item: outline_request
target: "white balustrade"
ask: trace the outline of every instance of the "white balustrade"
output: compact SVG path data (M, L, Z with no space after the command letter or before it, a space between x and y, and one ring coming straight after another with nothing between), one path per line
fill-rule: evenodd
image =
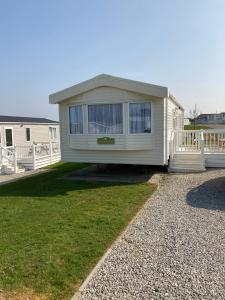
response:
M172 158L175 153L187 152L194 153L192 152L198 153L202 153L202 155L205 153L225 153L225 129L214 129L210 130L176 130L171 133L170 146L170 154Z

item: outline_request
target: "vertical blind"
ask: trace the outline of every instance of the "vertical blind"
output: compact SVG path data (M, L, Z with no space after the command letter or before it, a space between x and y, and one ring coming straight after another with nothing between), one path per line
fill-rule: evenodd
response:
M70 126L70 133L73 134L82 134L83 132L83 112L82 105L77 105L69 108L69 112Z
M151 131L151 104L149 103L130 103L129 106L129 121L130 133L150 133Z
M94 105L89 105L88 108L88 133L93 134L122 134L123 132L123 113L122 104L96 104Z

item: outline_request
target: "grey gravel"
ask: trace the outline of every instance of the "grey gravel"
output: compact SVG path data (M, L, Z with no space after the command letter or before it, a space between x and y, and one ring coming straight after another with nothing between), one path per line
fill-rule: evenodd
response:
M86 285L79 298L83 300L98 299L172 299L189 299L216 300L225 299L225 169L208 171L204 173L190 174L163 175L162 182L159 188L149 200L137 218L128 228L125 233L116 243L103 262Z

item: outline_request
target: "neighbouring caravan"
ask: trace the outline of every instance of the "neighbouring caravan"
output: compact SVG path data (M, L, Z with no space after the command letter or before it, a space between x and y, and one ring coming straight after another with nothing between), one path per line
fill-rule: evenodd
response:
M0 174L9 174L23 172L26 170L33 170L41 168L54 163L60 161L61 157L60 150L60 137L59 122L58 122L43 118L24 117L14 116L0 116Z
M15 145L22 146L26 146L31 145L34 143L42 143L59 142L60 140L59 122L50 120L45 118L24 117L14 116L0 116L0 142L1 146L6 147L10 147Z

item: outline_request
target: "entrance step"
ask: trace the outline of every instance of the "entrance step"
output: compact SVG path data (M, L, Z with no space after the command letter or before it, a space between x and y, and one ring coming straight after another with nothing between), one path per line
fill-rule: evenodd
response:
M175 153L172 160L170 160L169 167L169 172L186 172L184 173L191 172L200 172L205 171L205 164L204 157L199 153L187 153L183 152L185 153Z

